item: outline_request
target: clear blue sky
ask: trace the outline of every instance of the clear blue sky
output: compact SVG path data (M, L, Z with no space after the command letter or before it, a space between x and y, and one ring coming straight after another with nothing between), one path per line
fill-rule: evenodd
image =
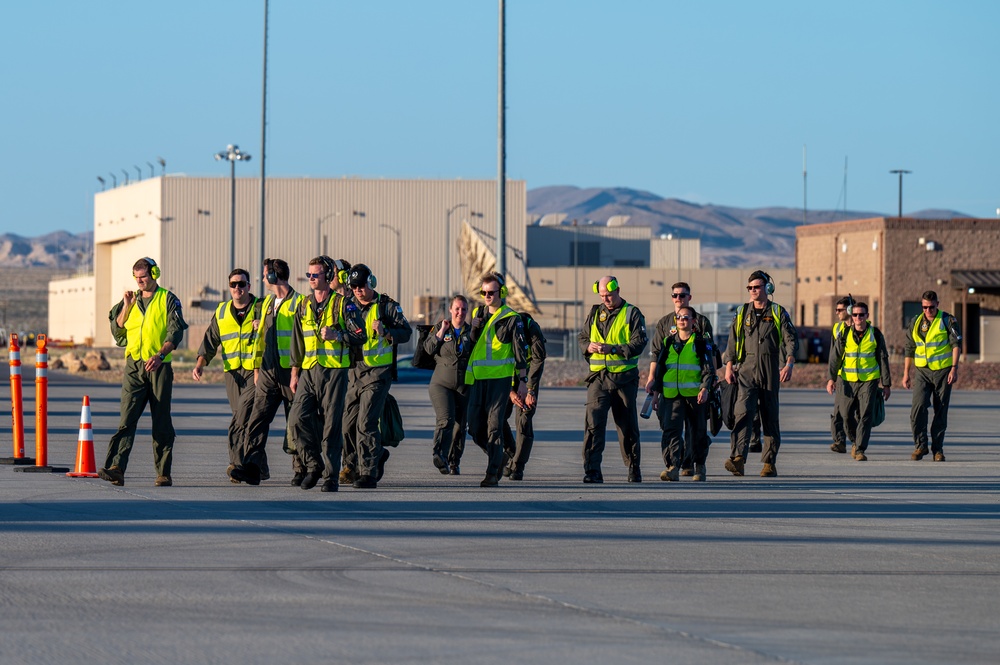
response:
M623 186L698 202L746 207L802 205L802 152L808 145L809 209L843 208L844 159L849 158L848 209L896 213L896 167L913 170L904 183L904 210L944 208L992 218L1000 204L1000 84L997 77L1000 3L990 0L951 2L908 0L675 2L664 0L508 0L508 177L526 180L529 189L548 185ZM121 180L162 156L170 173L225 175L228 169L211 155L234 142L256 159L236 166L240 175L259 176L263 0L180 0L144 2L56 0L4 3L0 23L0 231L33 235L63 228L77 233L92 226L92 196L110 170ZM267 175L277 176L495 179L496 175L497 3L493 0L271 1Z

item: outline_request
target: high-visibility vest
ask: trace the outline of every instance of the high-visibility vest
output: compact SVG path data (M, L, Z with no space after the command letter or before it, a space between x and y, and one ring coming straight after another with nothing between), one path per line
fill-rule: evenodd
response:
M742 304L739 309L737 316L733 326L733 330L736 337L736 362L741 363L745 358L745 349L744 320L746 312L747 304ZM774 325L777 331L778 339L778 347L779 351L783 345L783 335L781 321L782 308L778 305L772 302L771 307L772 316Z
M589 341L617 346L629 344L631 333L628 320L632 306L627 304L619 312L612 323L606 338L598 331L596 311L592 323ZM638 357L629 358L616 354L605 354L595 353L590 356L590 369L593 373L605 369L613 373L622 373L638 367Z
M302 330L305 356L302 361L301 368L306 370L318 365L329 368L347 368L350 364L349 345L343 341L329 341L321 338L321 330L324 326L343 331L345 327L343 314L344 308L344 297L332 292L328 295L329 301L319 320L315 318L313 308L307 299L303 303ZM337 310L336 317L333 310Z
M669 343L667 357L665 361L665 370L662 390L664 397L673 398L679 395L686 397L698 396L701 386L701 367L695 345L695 335L691 334L679 354L673 344ZM667 340L663 342L668 345Z
M363 346L363 360L366 366L373 367L379 367L391 365L393 356L393 344L382 335L373 335L373 324L378 318L381 299L381 294L369 308L365 315L365 322L367 338Z
M513 377L516 371L516 362L512 343L502 343L496 335L496 326L501 320L518 315L515 311L503 304L488 320L482 333L476 342L470 357L465 377L465 384L472 385L477 380Z
M855 341L855 336L851 331L847 334L845 342L845 353L842 366L842 370L844 379L851 382L862 382L880 379L880 370L876 355L876 341L874 335L874 329L869 325L862 337L860 344Z
M256 298L251 304L242 324L238 323L231 310L232 301L227 301L220 304L215 313L215 318L218 325L220 337L220 350L225 371L231 371L241 367L248 370L253 369L257 334L253 324L255 318L259 321L261 310L261 300Z
M832 349L836 341L848 327L847 323L840 321L838 321L833 324L832 333L831 349ZM838 373L839 378L844 378L844 371L842 366Z
M136 360L147 361L159 354L167 335L167 290L159 286L145 308L145 312L141 311L138 302L132 307L126 319L124 327L127 333L126 357L130 357ZM172 354L168 353L162 362L171 362Z
M273 317L273 325L280 366L286 369L290 367L290 350L294 324L295 314L305 296L292 292L282 301ZM254 368L261 368L266 339L266 335L258 335L255 350ZM266 313L272 311L275 300L274 296L270 294L264 299L262 308L263 312L262 319L266 317Z
M911 334L916 346L914 361L915 367L927 367L932 370L946 369L952 366L952 345L950 344L948 332L944 325L941 311L939 309L935 317L931 322L924 339L919 338L919 329L923 315L917 317Z

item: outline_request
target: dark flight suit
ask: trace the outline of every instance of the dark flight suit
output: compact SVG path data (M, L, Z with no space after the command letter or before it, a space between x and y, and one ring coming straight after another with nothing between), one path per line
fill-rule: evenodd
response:
M291 367L283 367L278 346L278 332L275 320L275 309L273 295L271 300L265 299L268 306L264 312L259 332L263 346L253 396L253 404L246 426L240 453L241 464L253 464L262 469L267 468L266 444L270 426L277 412L279 405L283 405L286 421L283 449L292 456L293 473L300 476L307 471L296 450L293 441L289 442L288 427L289 415L294 396L290 388ZM278 306L303 297L291 290ZM290 365L290 347L289 358L286 363ZM286 331L290 336L293 331Z
M708 454L707 418L706 414L707 402L701 405L697 401L697 395L691 396L677 395L668 398L663 394L666 352L662 359L658 362L652 388L654 394L659 396L658 415L663 434L661 440L661 452L666 468L679 467L684 459L690 459L693 465L704 465ZM706 347L699 353L699 345L695 343L700 369L700 389L711 390L715 383L716 377L712 351L706 339ZM676 333L667 336L666 344L672 344L678 355L686 344ZM682 436L685 429L693 445L688 458L688 452Z
M424 343L425 352L434 358L435 366L428 388L429 395L436 417L433 445L433 454L445 460L450 470L458 472L465 445L469 388L465 382L465 374L473 346L470 326L466 323L456 335L454 328L449 328L443 339L438 339L434 330L428 335ZM440 323L435 329L440 329Z
M528 348L522 318L515 313L496 320L493 326L495 338L503 345L508 346L514 360L513 376L474 379L470 390L468 415L469 433L476 445L485 452L488 458L486 476L499 480L502 473L504 445L504 426L511 390L517 389L521 372L526 368ZM473 310L471 321L473 347L487 330L487 324L492 317L486 306L480 306ZM467 384L472 379L470 375L474 370L470 369L466 377Z
M723 363L732 362L737 373L738 390L731 444L731 459L738 457L746 460L754 418L759 408L764 441L761 459L764 464L775 464L780 442L779 407L778 394L780 383L779 373L788 358L795 359L798 342L796 331L787 312L783 308L768 301L763 309L757 311L750 302L737 311L736 318L743 314L744 359L737 358L738 336L735 329L735 321L723 359ZM774 307L777 311L781 321L774 321Z
M630 477L640 473L640 439L636 401L639 380L638 359L644 351L648 343L644 316L639 309L623 300L619 307L610 312L602 303L593 307L578 337L579 348L589 362L592 356L588 351L592 326L596 318L598 330L605 338L622 308L631 307L627 322L630 334L629 340L617 355L630 360L636 359L636 366L623 372L615 372L605 368L596 371L592 370L587 379L588 384L583 451L584 468L585 474L600 474L605 447L608 416L610 410L618 432L620 451L624 464L630 468Z
M504 458L506 462L506 474L513 475L515 480L520 478L530 457L534 439L533 420L537 408L523 409L516 409L516 440L509 424L509 417L514 408L513 402L508 402L507 417L504 422ZM527 383L528 391L537 398L546 358L546 340L537 322L532 317L523 317L528 319L524 327L528 351Z
M650 358L652 362L657 362L665 338L676 333L676 312L671 312L660 318L655 327L655 333L651 339ZM721 354L715 342L713 328L709 319L688 306L694 313L694 331L705 340L707 346L706 350L713 359L713 365L716 369L721 359ZM693 458L694 443L692 439L692 427L684 427L684 458L680 465L682 469L691 469L694 463ZM711 443L707 426L701 426L704 438L698 445L702 447L707 451Z
M240 451L245 434L245 429L253 407L254 395L254 370L241 366L225 371L225 385L232 416L228 429L228 447L230 466L241 466L241 456ZM222 345L220 331L217 317L213 316L204 336L197 355L203 357L208 365L213 360ZM251 294L248 306L239 311L230 300L227 305L228 313L242 327L248 315L253 320L260 320L262 301ZM265 457L261 468L261 477L270 477Z
M343 428L344 450L343 457L344 467L353 469L357 478L369 477L376 480L379 464L384 451L380 426L380 420L395 371L395 345L407 343L412 335L412 328L403 313L402 307L393 299L376 292L372 303L364 306L352 296L350 300L357 309L357 315L364 326L363 340L367 340L372 334L366 323L369 310L373 307L378 307L377 317L381 324L383 335L391 336L393 344L393 362L387 365L372 367L364 362L363 342L352 340L349 379Z
M173 372L170 362L165 362L157 369L151 372L145 371L145 361L126 355L121 398L121 415L118 430L110 439L104 468L116 466L124 473L127 468L130 452L133 447L137 424L148 402L150 408L154 463L158 476L171 477L172 451L175 435L170 412L172 392ZM160 344L169 340L175 348L179 345L188 326L183 317L181 305L177 297L167 290L167 313L166 334ZM126 337L125 328L118 326L116 318L124 303L120 301L112 309L109 315L112 334L118 344L123 344ZM139 295L134 306L145 312L152 298L146 299Z
M304 298L296 314L290 351L290 363L293 368L299 368L297 385L289 416L289 428L301 462L310 473L321 469L324 483L337 483L344 446L343 423L348 385L350 345L363 339L363 331L349 300L332 290L321 304L317 302L314 293ZM343 367L329 367L318 363L307 369L301 369L307 355L305 336L318 335L323 326L333 328L342 336L343 350ZM316 330L306 328L307 309L311 311Z
M942 369L933 370L928 367L913 367L911 418L911 427L916 451L926 452L928 447L928 409L933 403L934 415L930 429L930 445L931 453L943 453L943 443L947 425L948 412L952 387L946 380L952 367L949 360L949 366ZM961 333L958 322L952 315L939 310L942 322L948 334L948 353L961 345ZM913 330L917 321L916 317L908 323L906 344L904 348L904 358L915 358L916 342L913 337ZM928 323L921 313L917 316L924 319L917 333L922 339L927 334Z
M842 335L834 338L829 361L830 379L836 381L835 410L842 414L847 414L846 423L848 430L855 433L854 444L859 452L863 452L867 449L872 429L872 409L874 405L875 391L880 390L880 385L891 388L891 378L888 354L884 337L879 329L869 325L872 331L876 346L875 354L880 375L878 379L864 381L852 380L852 373L842 373L841 369L845 364L846 338ZM849 328L845 335L851 335L856 343L860 343L863 334Z

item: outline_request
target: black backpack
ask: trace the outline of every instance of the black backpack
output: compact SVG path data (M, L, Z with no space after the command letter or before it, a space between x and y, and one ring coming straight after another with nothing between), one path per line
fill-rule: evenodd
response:
M424 347L425 342L431 333L435 326L434 325L416 325L418 333L418 338L411 361L412 366L419 369L434 370L436 366L436 362L433 355L427 353Z

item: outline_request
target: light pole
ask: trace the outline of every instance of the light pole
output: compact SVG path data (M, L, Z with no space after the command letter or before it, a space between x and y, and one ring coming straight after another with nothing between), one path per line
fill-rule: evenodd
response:
M912 172L908 170L897 169L889 171L892 174L898 174L899 178L898 193L898 217L902 218L902 209L903 175L908 174Z
M325 256L327 252L321 231L322 222L333 217L338 217L342 214L340 212L336 212L317 219L317 249Z
M396 235L396 283L396 288L395 299L401 303L401 232L395 227L385 224L380 224L379 226L390 231Z
M462 208L468 208L468 204L464 203L458 203L448 209L446 215L445 238L445 247L446 251L445 264L445 288L442 294L446 298L451 295L450 284L451 286L450 277L451 251L450 242L450 232L451 228L450 219L452 213L456 210Z
M236 161L250 161L251 155L241 152L238 146L234 144L229 144L224 152L219 152L214 155L215 161L229 161L231 169L231 181L230 250L230 270L236 269L235 256L236 214L235 166Z

